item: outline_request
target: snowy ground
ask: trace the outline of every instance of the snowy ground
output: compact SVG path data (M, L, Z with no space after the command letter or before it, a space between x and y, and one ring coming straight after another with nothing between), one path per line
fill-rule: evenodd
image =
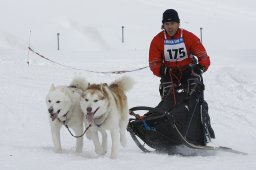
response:
M92 2L87 0L61 1L40 0L36 1L28 0L20 1L14 0L1 1L0 12L1 27L0 32L0 114L0 169L7 170L49 169L53 170L66 169L102 169L106 170L129 169L206 169L254 170L256 166L256 118L255 111L256 95L255 56L256 50L254 41L256 37L254 33L256 17L255 7L256 3L251 0L200 1L196 0L187 1L183 0L176 1L164 0L116 0L102 1L96 0ZM47 61L30 52L28 56L29 33L31 29L31 47L47 57L60 63L82 69L97 71L127 70L142 67L147 65L149 43L154 35L160 31L162 12L167 8L174 8L179 11L182 27L190 30L199 36L199 28L203 26L203 42L211 58L212 65L204 75L206 87L205 97L209 104L209 110L216 137L213 144L231 147L248 153L247 156L237 155L221 152L186 157L178 155L170 156L162 154L145 154L140 151L128 134L128 144L126 148L121 148L118 160L109 160L109 151L106 156L97 156L93 151L92 142L85 139L83 153L79 154L74 153L75 140L70 136L66 129L62 128L62 141L64 153L60 154L54 154L49 125L45 97L51 84L68 84L74 76L80 75L92 82L110 82L122 75L98 74L65 68ZM148 68L143 70L126 74L135 79L136 83L135 87L127 94L130 107L139 105L154 106L159 102L158 85L159 79L153 76ZM125 25L125 43L121 43L121 25ZM60 32L60 51L57 51L56 32ZM26 65L29 59L30 65Z

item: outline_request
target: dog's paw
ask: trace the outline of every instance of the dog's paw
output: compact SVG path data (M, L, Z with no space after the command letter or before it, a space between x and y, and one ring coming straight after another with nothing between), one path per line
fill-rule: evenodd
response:
M82 153L82 148L76 148L76 151L74 152L78 153Z
M102 155L105 155L107 152L107 148L105 147L101 147L103 148L102 151Z
M62 149L60 148L55 148L54 151L56 153L62 153Z
M112 159L116 159L117 158L117 154L111 154L110 158Z
M95 153L99 155L103 155L104 152L102 147L97 147L99 148L95 148Z

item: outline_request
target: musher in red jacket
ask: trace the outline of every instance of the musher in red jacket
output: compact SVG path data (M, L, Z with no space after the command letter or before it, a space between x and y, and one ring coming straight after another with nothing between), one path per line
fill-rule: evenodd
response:
M190 66L195 60L194 56L197 56L198 63L193 70L193 74L204 72L207 70L210 64L210 59L206 51L199 38L192 33L184 29L180 28L180 20L177 12L173 9L168 9L163 13L162 24L162 28L163 30L154 37L150 45L149 56L149 64L150 68L154 75L161 77L161 86L166 82L172 82L178 85L188 79L191 74L191 70L188 70L188 66ZM160 93L163 98L164 94L160 85Z
M156 108L167 111L171 110L176 122L183 128L186 128L186 133L183 134L192 140L197 141L202 145L204 145L212 139L216 137L210 123L210 118L208 112L208 105L204 98L204 87L201 73L206 72L210 64L210 59L206 51L199 38L192 33L184 29L180 28L180 20L177 12L173 9L168 9L163 13L162 24L162 28L163 30L154 37L151 43L149 53L149 66L154 75L161 77L161 83L159 87L159 91L162 99ZM186 119L190 119L188 124ZM148 115L153 114L149 111Z

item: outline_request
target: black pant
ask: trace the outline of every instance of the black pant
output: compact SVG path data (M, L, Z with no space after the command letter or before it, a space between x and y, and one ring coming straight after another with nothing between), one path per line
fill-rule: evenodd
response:
M198 118L196 121L193 120L194 125L191 126L196 127L201 127L203 134L203 142L200 144L205 144L209 142L211 138L215 138L215 134L211 126L210 119L208 112L208 105L204 98L204 86L203 81L201 76L193 75L188 76L184 77L179 81L173 80L173 78L163 77L160 79L161 83L159 87L159 91L162 98L161 102L158 104L157 108L168 111L173 111L181 106L186 105L189 107L191 112L195 111ZM192 137L197 136L192 133ZM178 114L183 115L182 112ZM179 122L185 122L184 120Z
M199 75L194 74L194 75L190 72L184 72L182 73L177 73L170 76L162 76L160 80L159 91L160 95L162 98L162 99L168 95L169 94L170 94L172 88L175 87L175 88L184 87L189 86L187 85L191 82L189 81L195 80L202 81L202 77Z

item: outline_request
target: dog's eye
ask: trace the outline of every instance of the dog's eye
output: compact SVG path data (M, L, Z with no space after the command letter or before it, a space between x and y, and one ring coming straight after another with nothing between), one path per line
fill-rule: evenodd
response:
M60 103L60 101L56 101L56 103Z
M48 100L49 103L51 103L51 100Z
M98 102L98 100L94 100L94 102Z
M86 102L88 102L88 99L85 99Z

